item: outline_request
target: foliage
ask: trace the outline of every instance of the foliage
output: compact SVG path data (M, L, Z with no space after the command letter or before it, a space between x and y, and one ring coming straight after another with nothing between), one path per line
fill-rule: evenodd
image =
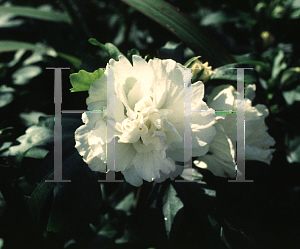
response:
M300 136L297 118L300 110L300 53L299 46L300 2L279 0L219 1L140 0L136 1L118 0L86 1L62 0L57 2L45 0L39 1L2 0L0 8L0 115L0 249L39 248L71 249L82 248L204 248L299 248L300 241L298 237L300 197L299 193L300 159ZM62 71L62 110L87 110L85 101L90 84L101 77L110 58L116 59L123 53L130 61L133 54L140 55L147 60L151 58L171 58L190 68L195 60L209 61L215 73L205 85L207 91L214 86L228 83L236 86L236 71L229 68L246 67L254 70L245 70L245 84L255 83L257 89L254 104L260 103L268 107L271 116L266 120L270 135L276 139L275 152L270 166L258 161L246 161L246 179L253 179L254 183L229 183L227 178L217 177L205 169L193 167L192 175L197 181L188 183L168 180L162 183L145 183L137 189L125 182L97 182L106 179L106 175L91 171L74 148L74 132L82 123L80 114L62 113L62 135L63 179L72 181L63 183L45 182L54 178L54 158L53 139L45 141L35 135L53 133L53 88L54 75L52 70L45 68L66 67L71 69ZM18 153L11 153L12 148L19 148ZM116 174L116 179L123 180L122 175ZM25 133L26 141L20 139Z

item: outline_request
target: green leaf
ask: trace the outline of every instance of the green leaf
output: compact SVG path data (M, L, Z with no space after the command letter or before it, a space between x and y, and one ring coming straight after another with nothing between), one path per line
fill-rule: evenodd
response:
M195 56L197 57L193 57L186 62L185 62L184 66L189 68L193 63L193 62L201 57L202 56Z
M45 178L39 183L30 196L27 202L26 206L30 213L32 217L36 220L38 224L40 224L42 217L42 213L45 207L45 204L50 195L52 194L53 190L57 183L53 182L45 182L45 180L53 180L54 176L53 172L48 173Z
M183 57L183 45L181 42L179 43L168 41L165 45L158 50L159 56L162 59L172 59L180 63L182 63Z
M15 51L21 49L31 50L35 51L37 50L41 50L41 47L34 44L23 42L7 40L1 40L0 43L0 52L10 52Z
M75 149L63 162L63 177L72 181L70 182L57 184L54 190L54 198L47 225L47 231L50 231L62 236L71 237L75 239L80 238L90 234L90 223L94 224L98 221L97 216L101 203L101 195L100 186L97 181L97 173L93 172L83 161L81 157Z
M53 129L54 125L53 116L47 117L41 117L39 123L36 125L31 126L27 129L25 134L24 134L16 139L21 144L12 146L9 149L11 157L16 155L17 163L20 164L25 156L28 157L32 156L36 158L43 158L48 152L44 149L33 150L32 153L27 155L28 152L35 147L40 146L44 146L49 142L53 141Z
M267 64L261 61L241 61L241 63L255 66L259 66L263 68L264 68L264 69L269 71L270 70L270 66Z
M11 7L0 7L0 15L3 14L13 14L16 16L20 16L25 17L38 19L46 21L60 22L64 22L71 23L71 19L65 14L57 11L45 11L30 7L13 6Z
M151 57L148 53L144 58L145 61L149 61L151 58Z
M2 134L6 132L4 131L15 129L12 127L5 127L7 128L0 129L0 136L11 135L11 133L6 134Z
M1 41L0 42L0 53L3 52L11 52L22 49L41 52L39 53L44 54L45 54L49 56L56 57L57 55L73 64L74 68L80 68L81 62L81 60L73 56L64 53L58 52L56 52L53 48L45 46L38 44L33 44L25 42L14 41L8 40L3 40Z
M0 63L0 78L4 77L6 75L7 71L7 70L4 63Z
M105 70L100 68L91 73L84 70L81 70L77 73L71 74L70 77L70 81L73 87L71 90L70 88L71 92L89 91L90 85L98 79L104 74Z
M288 148L289 152L289 157L288 155L287 159L289 163L293 163L297 162L300 163L300 136L299 132L293 130L285 134L285 143Z
M28 83L31 79L37 77L40 73L41 75L42 71L41 67L35 65L31 65L29 66L25 66L18 69L12 74L12 79L14 84L17 85L24 85Z
M69 62L77 69L79 69L82 63L82 61L76 57L60 52L57 52L57 55Z
M300 67L293 67L284 71L281 78L280 83L280 88L285 91L290 90L295 87L299 84L300 76Z
M131 63L132 65L132 56L135 55L141 56L140 55L140 53L138 49L134 48L132 48L132 49L127 51L127 58Z
M111 239L117 234L117 230L116 229L112 224L106 224L98 233L98 235L101 235Z
M131 192L122 199L122 201L121 201L115 206L115 210L121 210L125 212L129 212L133 205L134 205L135 201L135 195L133 191Z
M54 152L52 149L48 154L37 166L30 165L30 170L26 172L24 181L21 181L22 184L18 186L27 197L26 204L26 208L34 220L40 225L44 226L49 214L51 206L51 198L53 195L53 189L57 186L58 182L45 182L45 180L54 180ZM81 169L87 168L82 159L74 147L74 133L80 124L80 115L72 114L64 114L62 117L62 145L63 164L62 171L63 179L70 179L76 175L86 179L86 170L81 174ZM97 179L88 178L88 181L78 184L78 188L81 188L84 194L78 203L81 203L86 196L88 198L93 189L85 190L84 188L90 184L97 188L94 182L97 183ZM46 127L53 127L53 118L40 116L38 125ZM95 195L90 199L95 200ZM35 186L33 192L31 186ZM71 154L70 151L77 152ZM68 182L67 185L73 184ZM90 170L88 170L88 174L90 174ZM74 193L75 197L76 193ZM52 140L53 142L53 135Z
M165 227L167 232L168 237L169 237L174 219L178 211L184 206L182 202L178 196L177 198L177 193L173 186L170 184L167 189L163 198L163 211L165 223Z
M233 85L236 87L237 81L237 70L233 69L234 68L252 68L249 65L240 63L233 63L235 64L230 64L217 68L213 71L216 73L212 75L210 79L213 80L223 80L234 81ZM252 84L256 82L256 71L252 69L245 69L244 72L244 82L248 84ZM228 83L231 84L231 82Z
M292 10L291 15L290 13L290 18L293 19L298 19L300 16L300 8Z
M118 56L121 55L123 55L116 46L111 43L109 43L103 44L98 41L94 38L90 38L88 41L93 45L98 46L108 53L110 57L114 59L114 60L118 60Z
M201 55L207 61L214 67L218 67L227 64L235 62L235 59L214 39L202 28L184 15L177 9L168 3L164 1L160 0L122 0L123 2L136 9L153 20L157 22L175 35L197 54Z
M283 91L282 94L285 100L288 105L293 105L295 101L300 101L300 86L299 84L296 88L290 91Z
M281 50L279 50L278 53L275 58L274 61L272 73L272 78L275 79L281 72L282 71L287 68L287 63L284 61L286 60L284 52Z
M131 58L132 55L139 55L140 57L140 53L138 49L134 48L132 48L132 49L127 51L127 57L128 59Z

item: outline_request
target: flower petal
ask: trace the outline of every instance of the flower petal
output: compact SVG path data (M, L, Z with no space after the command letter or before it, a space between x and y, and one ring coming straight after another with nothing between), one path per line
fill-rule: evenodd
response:
M141 90L144 96L146 96L150 94L150 89L154 80L154 73L152 68L142 57L135 55L132 56L133 63L133 67L137 76L138 79L141 84Z
M184 167L179 165L175 165L176 169L172 172L171 172L168 174L161 173L160 178L154 180L155 182L160 183L164 181L169 178L172 180L173 180L183 172L184 168Z
M232 144L230 140L226 135L221 125L215 123L216 133L214 138L209 145L209 151L210 153L203 156L199 157L194 161L195 165L201 168L206 168L214 174L214 175L222 177L236 177L236 166L234 158L235 158L235 153Z
M268 110L266 106L259 104L253 107L250 99L245 98L245 144L247 149L245 149L245 160L257 160L265 162L269 164L271 159L271 153L274 151L268 147L275 145L275 141L267 132L268 127L266 125L264 120L268 115ZM232 86L228 85L226 86L220 86L215 88L210 96L208 96L208 106L221 110L222 106L226 106L228 108L234 109L240 100L235 100L235 96L238 94ZM224 113L223 118L216 121L223 127L226 134L232 142L234 151L237 139L236 113ZM254 95L255 86L249 84L246 88L247 96L253 99Z
M164 104L168 95L168 93L166 89L166 79L158 79L154 85L153 83L152 89L151 87L153 97L154 107L157 109L161 108Z
M124 176L126 181L132 185L136 187L138 187L143 184L143 180L140 176L136 170L134 166L130 167L131 168L124 170L126 171L122 171L122 173Z
M237 106L236 101L237 97L236 92L233 86L229 85L221 85L214 88L210 95L207 96L207 103L209 107L215 110L216 110L217 119L226 117L226 113L220 113L219 111L225 112L229 112L237 109Z
M89 93L89 97L86 100L86 104L89 105L94 102L105 101L106 103L107 95L107 71L105 71L105 72L100 78L90 85ZM91 110L90 108L89 110ZM107 67L106 68L107 70Z
M204 86L200 81L192 85L188 83L186 87L186 68L172 60L164 60L154 59L147 62L139 56L133 55L133 65L123 56L119 56L119 61L110 60L105 73L100 79L92 84L89 92L90 96L87 100L88 108L92 110L103 110L98 113L85 113L82 117L85 124L77 129L75 133L76 147L90 167L104 172L107 154L106 147L114 144L114 169L123 173L126 180L135 186L141 185L143 180L161 182L168 178L173 179L182 172L183 167L176 165L174 160L183 161L185 125L189 125L192 132L192 156L201 156L207 153L209 145L215 134L215 115L213 110L209 108L203 100ZM114 79L115 94L109 94L106 99L107 92L106 86L108 78ZM190 115L191 124L186 124L185 107L189 102L193 111ZM186 90L191 90L191 100L185 100ZM114 108L107 109L107 103L114 103ZM115 131L107 138L107 129ZM101 159L102 165L97 161Z
M147 181L150 182L161 177L161 172L165 174L170 174L170 173L175 171L176 169L175 164L173 160L165 157L163 152L154 150L151 151L143 154L141 153L137 153L137 154L133 161L135 168L140 176Z
M129 143L118 143L118 138L116 138L115 147L114 146L115 149L114 154L115 152L115 170L118 171L123 171L129 168L133 165L133 160L136 154L136 150L134 149L133 144Z

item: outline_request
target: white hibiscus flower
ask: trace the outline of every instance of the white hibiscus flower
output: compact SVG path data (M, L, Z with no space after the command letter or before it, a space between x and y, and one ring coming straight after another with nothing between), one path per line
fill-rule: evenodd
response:
M236 165L235 161L237 136L236 113L231 112L225 113L219 113L216 111L217 118L217 122L215 125L217 131L216 135L210 144L210 153L197 159L194 163L199 167L208 169L215 175L224 177L236 177ZM268 115L268 110L265 105L259 104L252 106L252 101L255 96L256 85L252 85L248 85L245 89L245 160L258 160L270 164L274 150L269 148L275 144L275 140L267 133L267 127L264 120ZM223 110L229 111L236 110L236 106L238 105L237 92L233 86L229 85L222 85L214 88L207 98L207 102L208 106L216 110Z
M214 110L210 109L203 100L204 92L204 85L199 81L191 85L189 81L184 83L186 70L190 70L172 60L165 60L155 59L148 62L138 56L133 55L133 65L123 56L119 56L119 62L111 59L106 68L105 74L91 85L87 102L88 110L106 110L102 113L87 112L82 115L82 119L85 124L77 129L75 133L76 147L78 151L90 168L95 171L106 172L107 155L106 146L115 141L114 149L115 171L121 171L128 182L135 186L141 186L143 180L161 182L168 178L173 179L182 172L183 167L175 164L175 161L184 161L184 134L185 104L184 95L185 89L191 89L191 121L190 128L192 132L192 157L201 156L207 153L209 145L216 133L214 126L215 120ZM107 85L113 76L115 93L107 96ZM108 102L114 102L114 114L110 113L107 109ZM114 134L107 137L107 128L114 130Z

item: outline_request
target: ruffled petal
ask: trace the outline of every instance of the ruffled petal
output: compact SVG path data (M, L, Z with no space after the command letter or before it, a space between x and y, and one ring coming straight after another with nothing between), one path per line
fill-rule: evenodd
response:
M115 170L118 171L123 171L129 168L133 165L133 160L136 154L136 151L131 143L118 143L118 139L116 137L115 146L115 152L114 150L115 156Z
M271 154L274 150L269 148L275 144L275 140L267 133L268 128L265 123L265 119L268 115L268 110L266 106L259 104L253 107L251 100L245 97L245 160L258 160L269 164L272 157ZM213 108L221 110L222 106L234 110L238 104L240 100L236 100L237 92L232 86L229 85L217 86L208 97L208 105ZM231 141L234 151L237 149L235 147L237 139L236 113L224 113L222 118L217 121L223 127L226 134ZM252 99L255 97L255 85L247 85L245 92L248 97ZM215 115L221 115L220 113Z
M207 97L207 104L208 106L216 111L217 119L222 118L224 118L227 114L223 112L230 112L237 109L237 106L236 101L237 97L236 92L233 86L229 85L222 85L215 87L211 93ZM222 112L224 113L220 113L220 111Z
M222 177L229 177L233 178L236 177L236 166L234 158L235 158L235 153L232 144L230 140L226 135L221 125L215 123L216 132L215 136L209 145L209 153L203 156L197 158L194 162L196 166L201 168L205 168L213 173L214 175Z
M120 56L118 61L111 59L103 76L91 85L87 102L89 110L100 111L96 113L92 112L83 114L82 118L85 124L75 131L76 147L83 159L94 170L105 172L106 155L113 152L106 150L108 144L110 148L114 147L114 170L121 171L128 182L135 186L141 185L143 180L161 182L168 178L173 179L182 172L183 167L176 165L174 160L183 161L184 151L185 118L185 98L186 90L192 93L191 100L186 100L191 106L192 110L190 128L192 132L192 156L201 156L207 153L210 143L215 135L215 129L213 125L215 121L215 115L213 110L209 108L203 100L204 86L200 81L192 85L187 80L186 68L172 60L163 60L155 59L148 62L135 54L132 58L133 66L124 56ZM107 95L107 84L113 84L107 79L114 79L115 94ZM114 132L108 137L107 130Z
M138 187L143 184L143 179L138 173L134 166L133 166L123 171L122 170L122 175L123 174L126 181L132 185L136 187Z
M170 173L175 171L176 169L175 164L173 160L169 158L166 158L163 152L154 150L147 153L141 154L142 153L137 153L137 154L133 161L135 168L140 176L147 181L150 182L161 177L161 172L165 174L170 174Z
M150 90L154 81L155 76L152 68L142 57L135 55L133 55L132 58L133 63L133 67L135 71L135 73L140 83L141 90L144 96L150 95Z
M179 165L175 165L176 169L172 172L171 172L168 174L161 173L160 176L160 178L156 179L154 179L155 182L160 183L164 181L169 178L172 180L174 180L177 176L181 175L184 169L184 167Z

